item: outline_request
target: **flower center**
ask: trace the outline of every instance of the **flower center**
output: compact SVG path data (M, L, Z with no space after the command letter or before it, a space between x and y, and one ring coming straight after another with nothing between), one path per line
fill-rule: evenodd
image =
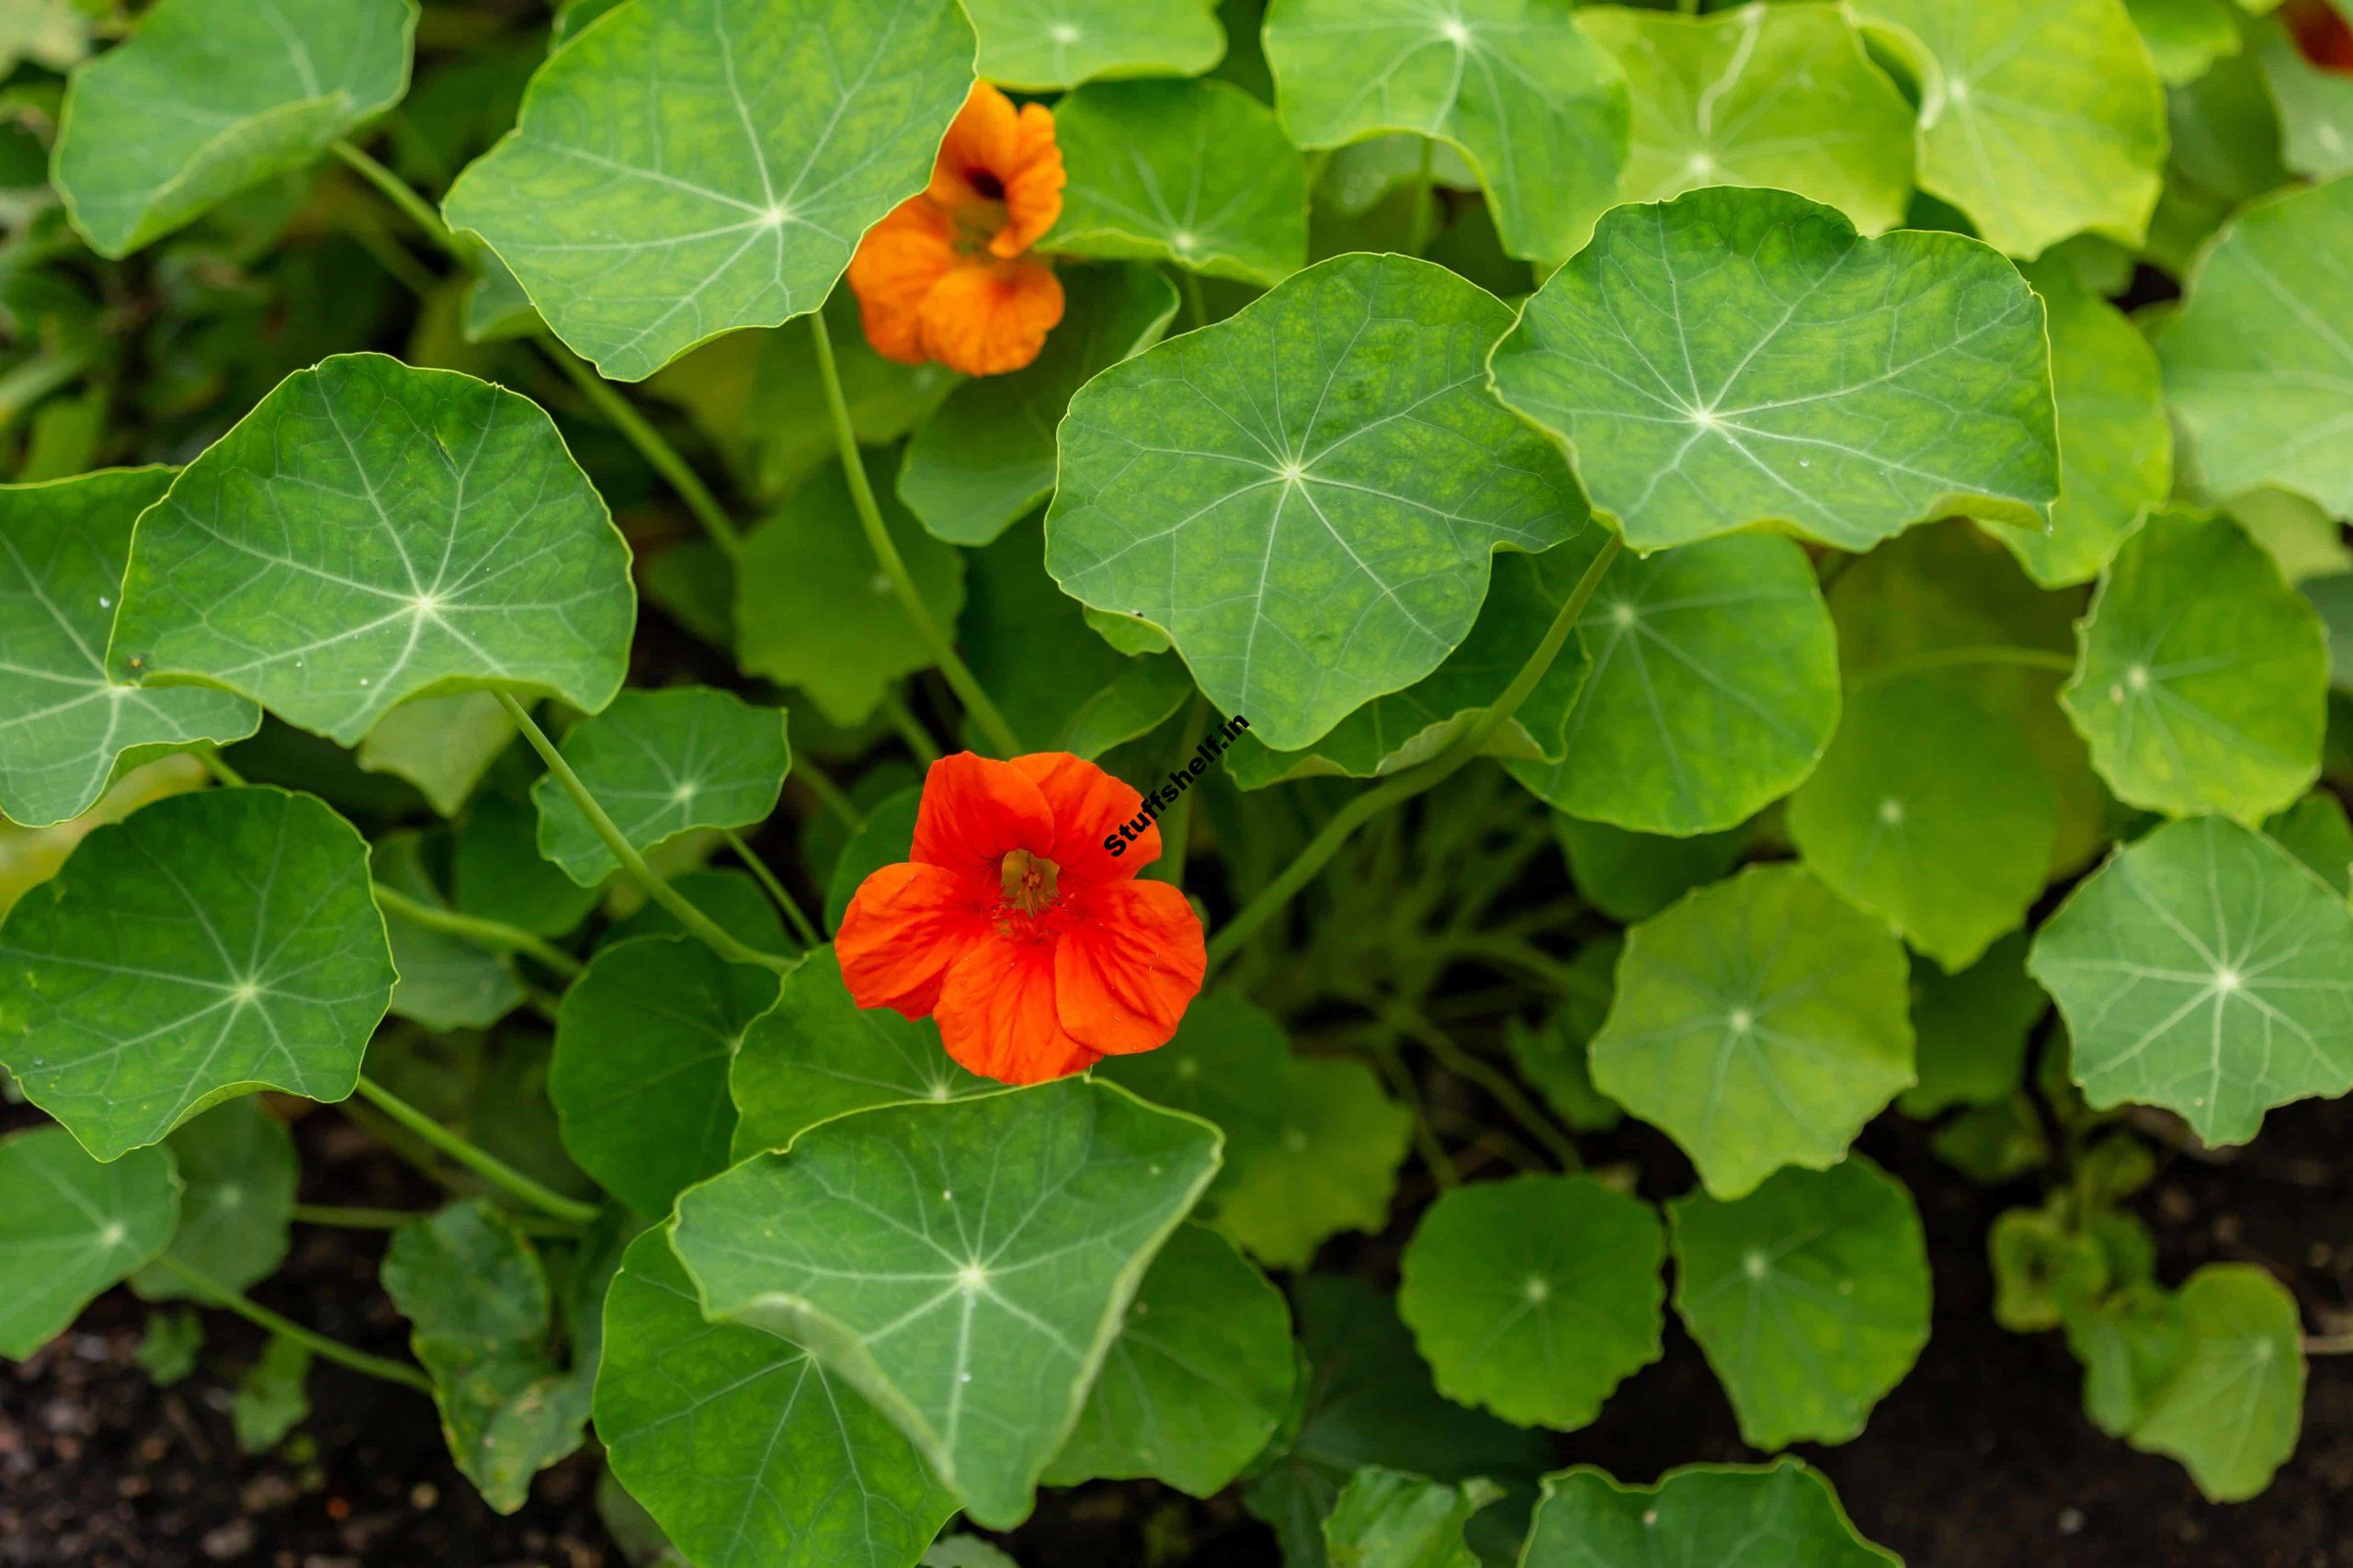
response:
M1001 892L1005 903L1031 917L1040 915L1055 901L1059 867L1051 860L1017 848L1007 853L1000 862Z
M980 167L968 167L965 171L965 178L968 184L983 198L995 201L1004 201L1006 193L1002 180L992 171Z

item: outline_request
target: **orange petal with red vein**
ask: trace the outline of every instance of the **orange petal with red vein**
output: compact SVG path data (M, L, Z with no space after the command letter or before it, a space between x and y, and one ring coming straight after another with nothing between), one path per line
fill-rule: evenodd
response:
M914 860L937 866L999 890L1003 856L1015 849L1037 850L1052 837L1052 811L1033 780L1010 764L963 752L945 756L928 768L922 792L911 854Z
M965 950L949 971L934 1014L948 1054L970 1071L1008 1084L1032 1084L1063 1076L1089 1066L1100 1055L1073 1038L1063 1028L1056 1013L1056 964L1053 944L1032 940L1010 940L993 934Z
M953 245L953 226L942 210L924 198L915 197L903 202L865 234L849 264L847 277L858 301L865 335L877 352L901 363L920 364L927 362L922 340L923 303L941 278L961 263Z
M1127 881L1160 856L1162 846L1156 824L1149 824L1124 855L1115 860L1102 846L1101 840L1142 812L1142 793L1094 764L1063 751L1026 755L1013 759L1012 766L1034 780L1053 812L1053 834L1048 845L1040 851L1057 863L1065 884L1074 878L1100 882Z
M999 890L932 865L905 862L882 867L863 881L847 909L835 944L845 984L859 1007L889 1007L913 1019L928 1016L937 1005L947 971L972 945L994 934L991 918Z
M1055 994L1062 1029L1088 1048L1109 1055L1151 1051L1167 1042L1204 982L1205 954L1202 926L1179 890L1162 881L1134 881L1091 889L1071 903L1069 922L1055 949Z
M959 373L974 376L1004 374L1034 362L1049 333L1061 321L1064 307L1063 289L1051 267L1040 261L1026 260L962 264L947 273L926 297L922 308L922 337L928 357Z

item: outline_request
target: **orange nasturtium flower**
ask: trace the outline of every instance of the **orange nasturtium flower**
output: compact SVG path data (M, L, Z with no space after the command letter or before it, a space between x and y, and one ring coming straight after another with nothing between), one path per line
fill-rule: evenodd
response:
M966 375L993 375L1031 364L1063 312L1063 290L1049 262L1027 252L1060 215L1065 175L1049 108L1034 103L1017 108L1002 92L978 82L944 138L927 189L903 202L862 237L847 274L859 302L866 335L878 352L902 363L937 362Z
M1142 815L1140 792L1070 753L1039 753L1000 762L961 752L933 764L926 779L909 861L883 867L865 879L849 906L835 942L844 981L858 1005L937 1019L947 1051L971 1072L1010 1084L1036 1083L1083 1070L1104 1055L1142 1052L1166 1043L1202 983L1206 962L1202 928L1188 900L1169 883L1135 881L1135 872L1161 853L1157 825L1148 823L1116 858L1102 845Z

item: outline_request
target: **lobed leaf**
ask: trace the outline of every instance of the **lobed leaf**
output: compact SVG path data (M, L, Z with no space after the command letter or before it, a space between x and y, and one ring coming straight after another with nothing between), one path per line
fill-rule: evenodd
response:
M295 373L177 476L168 493L141 517L107 663L116 679L217 687L252 698L288 722L350 746L406 698L486 687L555 696L593 713L620 687L635 612L627 547L547 415L526 398L455 372L415 369L378 354L343 354Z
M821 307L865 231L926 183L938 142L972 82L972 33L955 0L671 0L619 6L560 47L529 82L516 129L461 174L443 204L450 226L477 234L511 270L552 331L612 381L640 381L699 344L734 328L774 325Z
M1769 523L1858 552L1916 522L1957 512L2040 529L2059 490L2044 308L2013 267L1983 244L1956 234L1903 231L1867 240L1837 211L1783 191L1710 187L1660 204L1622 206L1603 218L1590 244L1545 282L1492 355L1492 382L1502 400L1563 444L1596 507L1641 552Z
M1150 1262L1217 1169L1219 1136L1204 1123L1153 1108L1111 1086L1068 1079L958 1103L886 1106L813 1127L784 1152L753 1158L681 1196L670 1235L710 1319L786 1334L880 1408L910 1439L977 1523L1005 1529L1029 1515L1036 1484L1077 1421L1088 1389Z
M313 797L256 787L169 797L88 835L60 876L20 901L0 931L0 1051L27 1094L102 1161L160 1141L188 1118L224 1099L267 1087L333 1102L353 1092L369 1037L386 1011L395 974L369 880L366 846L350 825Z
M0 814L24 826L44 826L79 816L123 771L185 744L239 740L257 728L259 715L251 704L225 692L144 689L109 677L104 658L137 517L169 487L171 470L151 468L105 471L45 483L0 486Z
M1166 342L1100 374L1076 395L1060 431L1061 482L1047 518L1047 568L1074 598L1163 629L1215 704L1251 716L1253 734L1281 750L1315 741L1363 702L1428 675L1471 631L1498 547L1540 551L1565 540L1583 518L1583 504L1559 459L1483 394L1479 359L1510 318L1493 297L1446 270L1403 256L1345 256L1308 269L1222 323Z
M1140 6L1128 0L964 0L978 40L977 70L982 78L1010 88L1035 92L1068 87L1097 78L1200 74L1217 64L1225 52L1225 36L1213 0L1162 0Z

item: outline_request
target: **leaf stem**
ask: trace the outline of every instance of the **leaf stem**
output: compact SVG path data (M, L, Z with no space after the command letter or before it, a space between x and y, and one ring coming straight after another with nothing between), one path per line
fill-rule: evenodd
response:
M1211 324L1199 276L1190 269L1180 266L1176 269L1180 289L1184 296L1191 328L1199 329Z
M2061 652L2018 645L1972 645L1932 650L1874 665L1855 674L1851 679L1857 687L1878 685L1899 677L1945 669L1983 665L2007 665L2072 676L2075 660Z
M958 653L926 607L894 542L891 540L866 473L822 308L809 312L821 379L835 436L841 465L866 537L907 616L941 672L994 747L1008 758L1023 750L1017 735Z
M271 1333L305 1346L315 1355L367 1375L431 1394L434 1388L429 1379L415 1366L367 1353L297 1324L229 1289L206 1273L167 1253L155 1259L160 1266L181 1278L212 1305L234 1312Z
M217 783L227 788L245 788L248 782L221 754L214 743L203 742L190 748L190 752Z
M830 775L804 757L796 756L792 761L790 777L802 783L817 797L823 808L832 812L854 833L863 828L867 818Z
M1513 715L1549 670L1606 573L1624 547L1620 537L1611 533L1565 600L1545 635L1496 701L1438 756L1354 798L1332 817L1287 868L1216 933L1208 945L1208 967L1213 972L1304 888L1358 828L1389 809L1427 790L1482 754L1490 737Z
M499 692L499 702L551 772L616 859L650 899L671 912L671 917L728 963L759 963L786 975L794 964L737 940L677 889L662 881L596 799L529 711L509 692Z
M544 356L567 377L605 420L616 428L685 503L715 545L733 562L740 561L744 546L743 536L708 486L675 446L622 394L585 361L544 330L533 337Z
M1176 804L1160 818L1162 854L1158 862L1145 873L1181 890L1183 881L1194 804L1191 787L1180 790ZM1193 739L1208 710L1207 698L1197 690L1180 713L1176 742L1177 750L1166 772L1186 771L1197 742Z
M2302 1349L2306 1356L2353 1354L2353 1333L2306 1336L2302 1340Z
M770 898L783 913L806 948L813 949L822 945L822 938L798 902L765 861L735 830L724 830L722 835Z
M881 702L881 709L892 729L914 756L918 766L926 768L941 758L942 754L939 746L896 691L884 693Z
M358 1095L394 1121L452 1160L517 1199L551 1216L575 1225L586 1225L597 1216L596 1206L567 1198L510 1166L468 1139L446 1128L363 1074L358 1081Z
M347 139L339 139L332 146L337 157L360 175L408 218L440 250L460 262L471 261L459 241L428 201L400 176Z
M493 949L525 954L568 979L576 978L585 968L578 960L529 932L507 924L436 907L377 881L372 891L381 908L412 922Z
M655 874L617 825L526 709L511 694L502 690L495 694L522 733L617 860L654 903L669 913L687 930L728 961L766 966L783 973L794 967L792 962L752 949L721 927L702 911Z
M1437 229L1438 203L1434 176L1437 142L1426 135L1422 138L1418 165L1413 187L1414 196L1406 249L1413 256L1419 256L1433 238Z
M349 1229L394 1230L430 1218L433 1211L364 1206L296 1204L292 1206L291 1218L297 1222ZM565 1236L574 1234L579 1227L540 1215L509 1213L506 1217L523 1232L535 1235Z

